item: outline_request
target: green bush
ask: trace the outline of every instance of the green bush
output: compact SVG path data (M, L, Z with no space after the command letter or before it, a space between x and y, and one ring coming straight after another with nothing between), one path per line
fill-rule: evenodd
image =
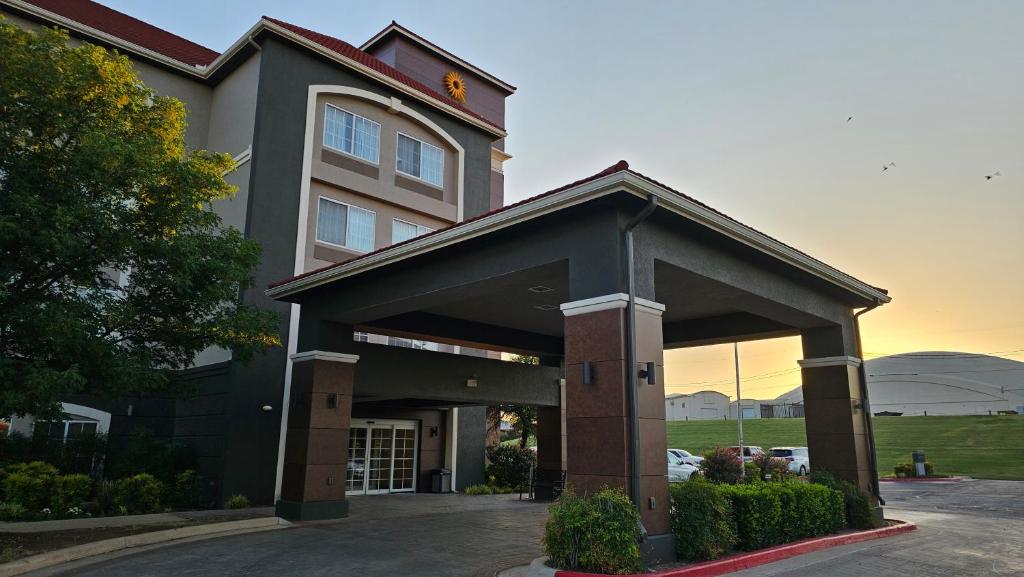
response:
M743 480L747 483L754 483L763 481L760 467L752 462L744 462L743 469L744 467L744 475Z
M714 559L726 553L736 541L735 532L733 526L731 504L718 486L699 477L695 476L686 482L670 484L670 514L672 531L675 537L675 548L678 557L683 560L696 561Z
M760 479L775 482L780 482L795 477L794 473L789 468L789 463L784 459L772 455L768 453L760 453L752 458L752 463L757 469L757 473Z
M88 475L80 474L73 474L54 477L51 505L57 515L63 516L71 509L81 509L84 503L89 497L92 491L92 479Z
M642 569L639 545L641 537L639 512L621 489L604 489L590 496L579 496L570 488L561 495L550 508L543 538L543 545L552 565L560 569L613 574L636 573Z
M77 435L67 439L49 437L49 426L36 426L32 435L28 436L15 432L0 436L0 466L23 462L40 461L50 464L66 474L75 473L92 474L96 465L103 462L108 449L107 437L103 434L87 434ZM2 473L0 473L0 482L2 482Z
M116 482L105 480L98 483L96 487L96 507L100 515L113 515L118 514L118 505L119 507Z
M791 481L772 486L772 489L778 492L782 506L783 526L787 541L835 533L842 529L845 525L844 501L840 492L821 485Z
M464 489L464 493L467 495L487 495L494 494L494 487L484 484L478 484L469 486Z
M231 496L225 503L225 509L238 509L247 508L251 505L248 499L245 495L237 494Z
M116 490L117 498L115 503L131 514L142 514L158 512L160 508L160 500L162 489L162 485L154 476L147 473L140 473L117 481Z
M721 483L734 484L740 482L742 467L741 462L735 450L716 446L712 450L704 455L704 459L701 464L701 469L704 477L711 481Z
M490 485L501 487L507 487L517 490L525 487L529 480L530 468L536 465L536 455L532 450L514 445L498 445L487 449L487 458L489 462L486 468L486 476Z
M105 472L108 477L117 479L129 477L142 473L147 473L163 483L170 485L175 483L177 477L181 472L196 468L194 453L188 445L179 441L172 441L156 436L151 430L140 428L133 431L124 447L109 452L109 462Z
M721 485L721 489L730 502L735 523L738 548L745 550L759 549L785 541L785 529L783 525L782 505L779 492L773 489L773 485L761 483L737 485Z
M50 506L53 484L57 471L52 465L39 461L34 461L29 463L17 463L6 466L4 472L3 487L4 501L11 503L17 503L32 512L38 512Z
M896 477L901 478L908 478L914 476L914 467L912 463L899 463L894 468L894 473Z
M821 470L811 471L810 479L812 483L823 485L841 493L844 500L846 526L858 529L869 529L878 527L878 518L869 496L858 488L856 484L835 478L831 473Z
M11 522L24 520L30 516L29 510L19 503L9 502L0 502L0 521Z

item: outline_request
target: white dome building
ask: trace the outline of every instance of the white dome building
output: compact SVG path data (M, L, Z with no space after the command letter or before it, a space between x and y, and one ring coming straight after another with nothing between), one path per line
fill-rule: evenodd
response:
M1012 410L1024 414L1024 362L989 355L955 352L919 352L887 356L866 361L866 371L872 413L891 412L906 415L978 415ZM803 401L802 388L798 387L776 398L777 402L798 403Z

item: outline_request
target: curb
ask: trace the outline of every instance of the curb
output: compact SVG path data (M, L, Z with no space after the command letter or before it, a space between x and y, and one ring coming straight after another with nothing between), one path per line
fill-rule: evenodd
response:
M210 538L255 531L284 528L292 524L278 517L270 517L184 527L102 540L30 556L0 565L0 577L12 577L33 571L98 555L189 538Z
M757 551L739 554L717 560L704 562L684 567L651 573L632 575L626 577L713 577L746 569L833 547L888 537L916 530L916 524L909 522L900 522L901 524L892 526L846 534L808 539ZM559 570L553 573L555 577L599 577L596 574Z
M881 477L877 480L881 482L906 483L957 483L962 481L963 477L912 477L908 478L902 477Z

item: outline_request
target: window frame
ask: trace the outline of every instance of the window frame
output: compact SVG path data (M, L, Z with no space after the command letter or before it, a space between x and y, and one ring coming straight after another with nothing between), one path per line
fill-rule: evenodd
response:
M380 166L381 132L381 123L326 101L325 105L321 129L322 133L321 143L323 147L334 152L340 153L360 161L369 163L376 166ZM357 155L352 152L348 152L330 145L326 143L327 129L327 108L331 108L351 115L356 118L360 118L377 126L377 134L378 140L376 148L376 156L375 160L370 160ZM353 129L352 140L353 152L355 149L355 122L353 122Z
M445 173L445 162L446 150L442 147L427 142L421 139L398 130L396 135L395 160L395 173L415 179L432 187L444 189ZM441 152L441 164L439 173L441 178L440 184L434 183L427 180L418 175L412 174L399 169L399 156L398 136L403 136L419 143L421 148L420 153L420 171L422 175L423 161L423 145L430 146L437 149Z
M436 231L437 229L430 228L411 221L396 217L392 217L392 244L396 244L399 242L406 242L404 241L394 241L395 222L399 222L407 225L414 226L419 230L422 229L426 232L422 232L407 240L411 240Z
M366 254L375 250L376 240L376 211L359 206L323 195L318 195L316 222L314 234L314 242L328 246L345 250L361 254ZM367 250L362 250L345 245L341 245L328 241L319 239L319 225L320 199L344 206L348 209L354 208L368 212L372 214L374 218L373 237L371 241L371 247ZM348 231L348 221L349 213L346 209L346 231L345 238L347 243Z

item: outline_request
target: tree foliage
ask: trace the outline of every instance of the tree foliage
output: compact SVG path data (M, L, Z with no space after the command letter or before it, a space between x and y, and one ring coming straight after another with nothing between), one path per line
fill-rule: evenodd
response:
M68 46L66 34L51 30L32 32L0 22L0 384L0 414L56 415L61 396L80 392L108 397L141 392L168 392L171 388L170 370L189 367L197 353L213 345L232 349L239 359L278 342L276 315L240 304L239 295L259 261L260 246L223 222L211 208L215 201L229 198L236 191L222 176L235 167L229 155L185 149L185 109L181 101L159 96L140 82L128 59L92 45Z

